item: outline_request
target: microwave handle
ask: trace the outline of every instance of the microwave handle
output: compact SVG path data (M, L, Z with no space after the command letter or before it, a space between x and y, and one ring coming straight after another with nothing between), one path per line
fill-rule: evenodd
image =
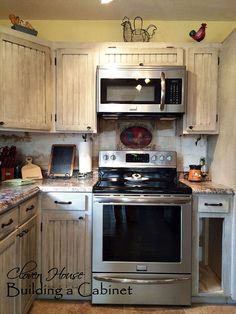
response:
M165 102L165 95L166 91L165 82L165 73L163 72L161 72L161 77L160 75L161 81L161 93L160 106L160 110L162 111L164 110Z

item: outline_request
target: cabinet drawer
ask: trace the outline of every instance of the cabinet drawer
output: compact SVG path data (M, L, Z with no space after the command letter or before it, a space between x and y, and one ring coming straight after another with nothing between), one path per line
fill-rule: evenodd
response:
M41 205L42 209L46 209L67 210L88 210L91 206L91 193L80 193L76 192L78 193L44 193L42 194L42 198Z
M38 200L37 196L26 201L19 206L19 219L20 223L22 223L31 217L36 213L38 205Z
M199 212L220 213L227 213L230 211L231 201L231 196L227 195L207 195L205 196L199 196L198 199L198 210Z
M15 229L18 225L18 207L16 207L11 210L1 215L0 216L0 239L4 237Z

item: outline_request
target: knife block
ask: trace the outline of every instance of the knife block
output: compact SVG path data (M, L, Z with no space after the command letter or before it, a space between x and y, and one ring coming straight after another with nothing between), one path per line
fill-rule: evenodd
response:
M14 168L1 168L1 179L2 181L10 179L13 179L14 177Z

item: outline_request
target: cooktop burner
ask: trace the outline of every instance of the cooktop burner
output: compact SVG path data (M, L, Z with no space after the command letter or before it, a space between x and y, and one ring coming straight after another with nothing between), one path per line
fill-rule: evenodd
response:
M110 152L100 152L99 159L99 179L93 188L93 192L98 193L139 193L162 194L192 194L192 189L177 180L176 159L176 152L167 152L147 151L143 152L137 151L114 151Z

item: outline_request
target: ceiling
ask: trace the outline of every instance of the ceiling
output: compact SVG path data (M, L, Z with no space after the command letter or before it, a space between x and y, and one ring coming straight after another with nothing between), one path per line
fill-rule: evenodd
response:
M0 19L8 19L9 12L18 15L23 19L28 19L32 20L36 19L79 20L122 20L124 16L131 18L139 16L146 20L185 20L208 21L212 20L221 21L236 21L236 0L114 0L109 4L101 5L99 0L0 0Z

